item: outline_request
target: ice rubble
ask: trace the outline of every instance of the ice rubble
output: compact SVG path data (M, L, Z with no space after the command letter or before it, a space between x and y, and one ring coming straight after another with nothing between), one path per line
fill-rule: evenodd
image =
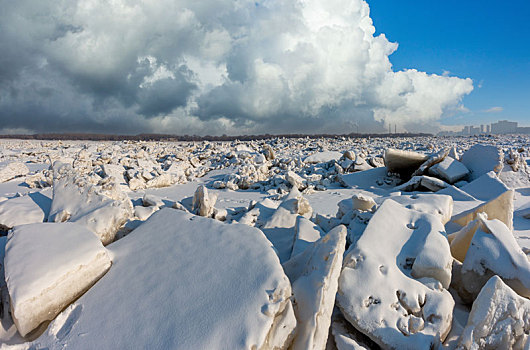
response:
M451 268L452 260L448 243L443 234L444 228L440 220L435 216L408 209L392 200L386 200L372 218L363 234L357 242L349 251L344 259L343 270L340 277L337 303L347 320L381 346L391 348L428 348L441 342L450 330L454 301L447 290L451 277Z
M294 309L298 324L296 329L293 343L290 349L297 350L324 349L327 339L338 286L338 279L341 271L343 255L346 243L346 227L338 226L323 237L306 248L306 250L292 258L283 265L285 272L291 281L294 298Z
M455 287L464 301L472 301L478 294L482 287L491 276L497 275L521 296L530 298L530 262L517 243L510 229L499 220L488 220L486 215L483 213L478 215L476 220L472 222L462 230L454 234L451 244L451 250L456 258L464 263L456 269L458 275Z
M443 251L441 262L450 260L443 231L457 232L483 212L513 228L512 247L514 238L524 246L529 232L525 221L530 154L527 149L528 137L495 136L460 138L374 138L297 139L277 138L253 141L205 142L157 142L1 141L0 146L11 150L0 152L0 163L21 162L29 167L29 173L20 178L1 184L0 199L21 220L23 215L14 205L30 191L22 182L35 189L51 186L53 170L48 170L49 160L62 160L72 167L72 181L80 189L78 194L71 190L81 211L83 191L89 188L101 198L125 205L131 197L135 207L130 206L127 223L109 249L113 252L128 240L125 231L153 237L141 251L139 238L136 257L145 254L159 262L165 255L169 261L178 261L167 253L157 257L158 252L169 248L174 242L158 245L160 236L169 241L169 233L155 235L149 230L136 227L144 220L155 219L170 207L178 208L182 215L192 210L194 191L198 192L194 213L206 212L209 218L243 223L262 229L273 244L268 243L269 255L273 245L285 266L318 248L315 242L341 224L346 225L350 251L367 246L395 257L382 259L391 267L384 279L376 269L370 276L379 277L372 282L368 277L357 284L356 293L374 297L383 288L385 296L392 291L396 308L403 304L410 309L400 318L410 321L390 324L397 336L412 341L410 347L440 342L450 322L452 300L445 289L451 276L447 269L432 263L433 257L405 261L404 266L396 266L396 258L423 244L424 235L418 238L416 222L402 222L403 218L429 217L433 224L428 252ZM109 282L101 286L110 274L123 285L131 286L137 276L123 267L112 273L121 263L117 260L109 273L79 300L58 316L38 343L55 349L75 338L74 347L86 347L98 340L77 339L71 329L81 323L94 334L105 327L96 323L96 309L87 314L89 305L96 305L97 299L115 293ZM141 306L138 314L126 314L121 324L134 324L138 334L128 333L114 325L109 330L120 337L135 336L129 341L146 345L144 338L156 338L144 331L147 320L167 330L159 317L164 316L173 325L183 321L179 315L160 312L155 316L148 308L176 293L167 285L143 302L144 295L136 294L136 305L131 296L127 305ZM279 311L267 321L268 347L284 347L295 334L312 334L294 331L295 311L286 291L283 312ZM377 348L336 311L328 345ZM437 297L424 305L425 317L419 317L410 296L427 295ZM155 267L144 272L142 281L178 284L173 276L166 282L167 276L155 281ZM450 348L462 331L466 319L454 322L450 340L443 345ZM200 234L194 244L217 238L210 246L225 249L224 238L204 236ZM153 347L164 347L175 338L164 330ZM452 285L457 288L463 265L455 261ZM375 322L372 329L360 329L377 341L379 324ZM148 260L141 266L123 251L124 264L130 261L141 273ZM204 333L211 342L220 339L219 328ZM399 206L401 214L383 215L388 205ZM372 240L376 223L388 220L377 238ZM16 336L0 333L0 342L16 343ZM427 321L427 311L444 318L432 324ZM201 224L200 228L190 230L195 238L196 231L217 232ZM399 227L410 224L408 241ZM207 279L204 284L208 296L215 294ZM320 288L308 289L302 295L315 295ZM424 329L409 337L401 334L419 330L423 324ZM217 225L214 220L198 218L192 219ZM425 342L416 341L421 333L427 333ZM208 261L219 254L216 250L203 260ZM512 220L513 207L517 208L517 220ZM204 322L204 316L194 316L193 320ZM96 307L100 314L107 314L107 309ZM379 299L373 298L371 309L375 308ZM402 303L398 302L396 290L400 290ZM319 327L328 322L320 316ZM217 286L226 287L219 276ZM169 266L182 272L184 266ZM201 263L198 259L194 264L197 270ZM140 291L148 290L138 283ZM410 195L399 191L415 191ZM215 306L215 315L222 315ZM365 261L376 257L369 254ZM483 158L472 157L474 152ZM463 248L467 254L469 244Z
M69 165L60 163L54 163L54 174L53 197L50 211L48 221L53 222L75 222L84 225L97 235L104 244L112 242L118 229L133 215L132 205L129 199L125 195L115 194L118 199L112 199L102 194L94 185L87 183L85 178L75 172Z
M91 231L80 225L72 223L41 223L17 226L10 232L6 246L5 261L5 273L10 299L13 320L20 334L25 336L39 326L42 322L53 320L62 309L73 301L104 275L111 266L111 262L106 250L98 239Z
M15 161L16 162L10 162L4 165L0 165L0 183L8 181L21 176L28 175L29 171L28 167L23 163Z
M467 350L484 349L528 349L530 346L530 300L529 300L518 295L511 289L497 276L492 276L482 289L474 303L466 326L459 340L459 345L457 349Z
M269 242L259 230L245 225L236 224L228 225L173 209L165 208L157 212L133 232L108 247L113 257L113 266L103 278L50 325L46 333L34 342L36 348L65 349L91 348L105 349L113 348L244 349L286 349L291 340L296 321L291 303L291 286ZM112 316L112 322L102 322L102 312Z

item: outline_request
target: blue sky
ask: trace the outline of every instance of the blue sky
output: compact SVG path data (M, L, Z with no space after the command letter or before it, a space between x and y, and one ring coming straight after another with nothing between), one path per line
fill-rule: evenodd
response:
M405 0L401 1L369 0L371 14L377 33L384 33L390 41L399 43L399 48L390 58L395 70L413 68L430 73L440 74L447 70L452 75L471 78L474 82L474 91L464 98L464 104L470 111L466 113L459 113L442 121L443 124L473 124L488 123L501 119L517 121L522 125L530 126L530 0L503 1L481 0ZM484 112L492 107L501 107L503 111L492 113Z

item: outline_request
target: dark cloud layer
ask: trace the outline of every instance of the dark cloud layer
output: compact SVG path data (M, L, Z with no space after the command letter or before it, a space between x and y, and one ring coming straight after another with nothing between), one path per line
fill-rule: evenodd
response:
M368 5L363 0L290 0L286 1L166 0L151 2L118 0L110 2L95 0L60 2L56 1L0 0L0 131L20 130L40 132L102 132L125 133L158 132L213 134L256 133L382 131L390 123L414 131L422 130L460 108L462 98L474 88L471 79L432 75L412 70L393 72L388 56L398 48L382 35L374 37L375 29L370 18Z

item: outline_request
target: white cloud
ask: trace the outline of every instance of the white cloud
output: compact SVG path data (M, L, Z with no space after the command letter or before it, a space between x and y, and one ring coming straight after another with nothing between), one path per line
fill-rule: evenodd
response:
M494 106L496 107L492 107L486 110L483 111L486 113L499 113L503 111L504 109L503 107L499 106Z
M413 69L394 72L388 56L398 48L383 35L376 36L367 3L361 0L288 0L284 1L174 0L144 2L89 0L81 2L17 1L0 0L0 46L13 49L0 60L0 120L8 128L27 128L32 121L36 130L47 128L109 130L109 126L116 127L116 132L157 131L183 133L290 132L345 132L345 127L357 123L363 131L385 130L384 124L398 124L401 129L419 130L462 108L462 98L473 90L473 81L444 75L430 75ZM48 123L41 123L46 119L54 119Z

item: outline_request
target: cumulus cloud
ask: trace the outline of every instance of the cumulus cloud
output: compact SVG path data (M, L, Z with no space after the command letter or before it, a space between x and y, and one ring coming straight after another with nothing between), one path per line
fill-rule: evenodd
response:
M431 75L415 70L393 71L389 57L399 45L389 42L383 34L376 36L367 2L360 0L319 0L253 1L212 0L110 1L94 0L62 2L47 0L0 1L0 46L7 49L0 57L0 121L4 129L22 129L38 131L85 131L127 133L149 132L196 133L334 132L365 131L383 131L388 124L398 124L400 129L418 131L430 127L443 117L462 109L462 98L473 90L473 81L445 75Z

